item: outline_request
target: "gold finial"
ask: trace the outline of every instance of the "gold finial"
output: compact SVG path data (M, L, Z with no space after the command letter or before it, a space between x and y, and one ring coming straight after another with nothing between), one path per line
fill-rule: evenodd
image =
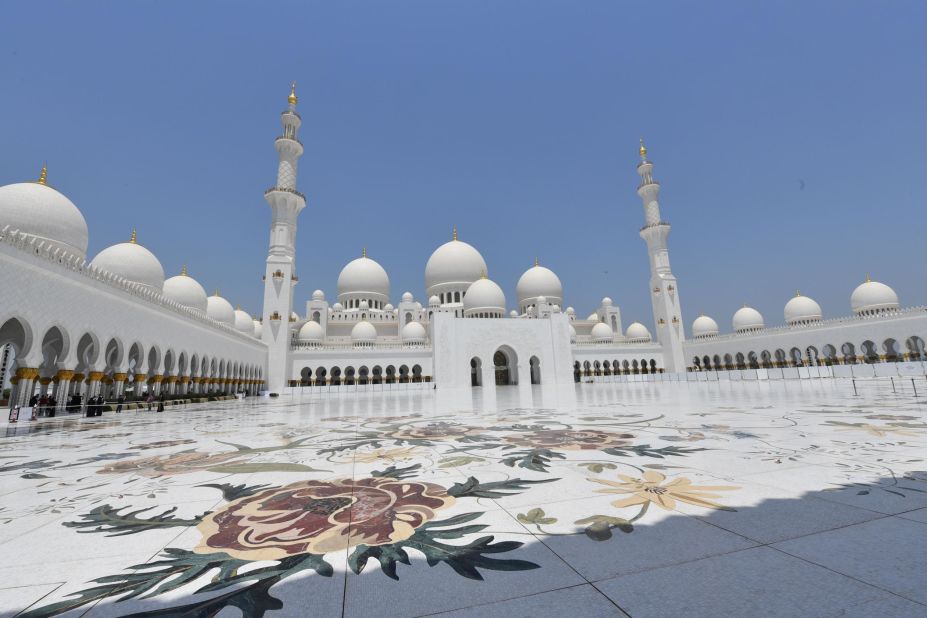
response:
M188 276L187 269L186 265L184 264L183 263L180 275L183 276Z
M364 247L362 251L362 257L365 258L367 257L366 247Z
M214 296L218 297L220 294L219 295L219 290L217 287L214 292Z
M536 255L534 262L534 266L537 267L539 266L539 260L537 256Z
M295 91L296 82L294 80L291 84L291 90L287 100L290 105L296 105L298 101Z
M241 309L241 308L240 304L237 304L236 307L236 311L240 311Z
M643 138L641 137L639 141L640 143L639 154L642 160L646 160L647 150L644 144Z
M136 228L133 228L131 234L129 242L133 244L137 244L137 233Z
M457 241L458 239L458 235L456 225L454 225L453 228L452 240Z
M480 279L486 279L488 278L485 270L484 268L481 272Z
M37 182L42 185L47 185L47 165L43 163L42 170L41 168L40 176Z
M801 296L800 290L796 290L795 298L796 296L796 298Z
M872 281L869 273L867 273L865 278L865 282L868 283Z
M699 312L699 317L704 317L705 314L703 312Z

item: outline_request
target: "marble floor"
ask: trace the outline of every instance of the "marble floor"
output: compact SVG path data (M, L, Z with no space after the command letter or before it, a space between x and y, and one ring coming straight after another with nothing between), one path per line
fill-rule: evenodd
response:
M199 405L163 413L137 412L0 425L0 616L506 616L616 616L649 617L784 616L927 617L927 398L876 380L859 384L858 397L844 380L725 383L603 384L567 388L515 387L459 392L429 391L301 396Z

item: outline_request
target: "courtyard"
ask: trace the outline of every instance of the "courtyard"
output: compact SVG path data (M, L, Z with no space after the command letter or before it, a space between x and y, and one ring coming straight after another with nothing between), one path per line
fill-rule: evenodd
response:
M133 411L90 419L61 417L0 427L0 616L565 616L898 616L927 616L927 421L927 382L916 383L884 380L856 381L831 379L766 382L588 384L573 386L300 395L196 405L160 413Z

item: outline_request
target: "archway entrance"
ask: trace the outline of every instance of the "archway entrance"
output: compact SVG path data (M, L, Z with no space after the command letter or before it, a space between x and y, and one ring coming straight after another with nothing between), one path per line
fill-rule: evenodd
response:
M532 356L530 360L530 364L531 384L536 385L541 383L540 363L538 357Z
M501 348L493 354L493 361L496 385L514 385L518 383L516 371L517 365L517 359L513 350L505 348Z
M470 362L471 387L477 387L482 386L482 369L481 360L477 357L473 357Z

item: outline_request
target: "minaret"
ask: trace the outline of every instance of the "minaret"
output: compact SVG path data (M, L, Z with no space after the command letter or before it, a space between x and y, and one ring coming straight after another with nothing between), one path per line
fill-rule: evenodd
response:
M293 290L297 281L295 270L295 240L297 228L297 216L306 204L305 196L297 191L297 163L304 150L298 139L298 131L302 121L296 110L297 100L294 81L288 99L288 108L280 115L284 133L274 141L279 158L276 184L265 192L265 198L272 212L268 257L266 261L262 340L268 345L268 363L265 381L270 392L281 392L286 385L290 350L290 317L293 305Z
M640 235L647 243L651 270L650 289L657 340L662 346L666 371L673 373L681 373L687 371L683 350L684 334L679 296L676 279L671 271L667 243L667 238L671 228L670 224L661 219L658 197L660 186L652 177L653 164L647 158L647 151L641 138L639 152L641 160L636 169L641 179L637 192L643 203L645 219L645 225L640 231Z

